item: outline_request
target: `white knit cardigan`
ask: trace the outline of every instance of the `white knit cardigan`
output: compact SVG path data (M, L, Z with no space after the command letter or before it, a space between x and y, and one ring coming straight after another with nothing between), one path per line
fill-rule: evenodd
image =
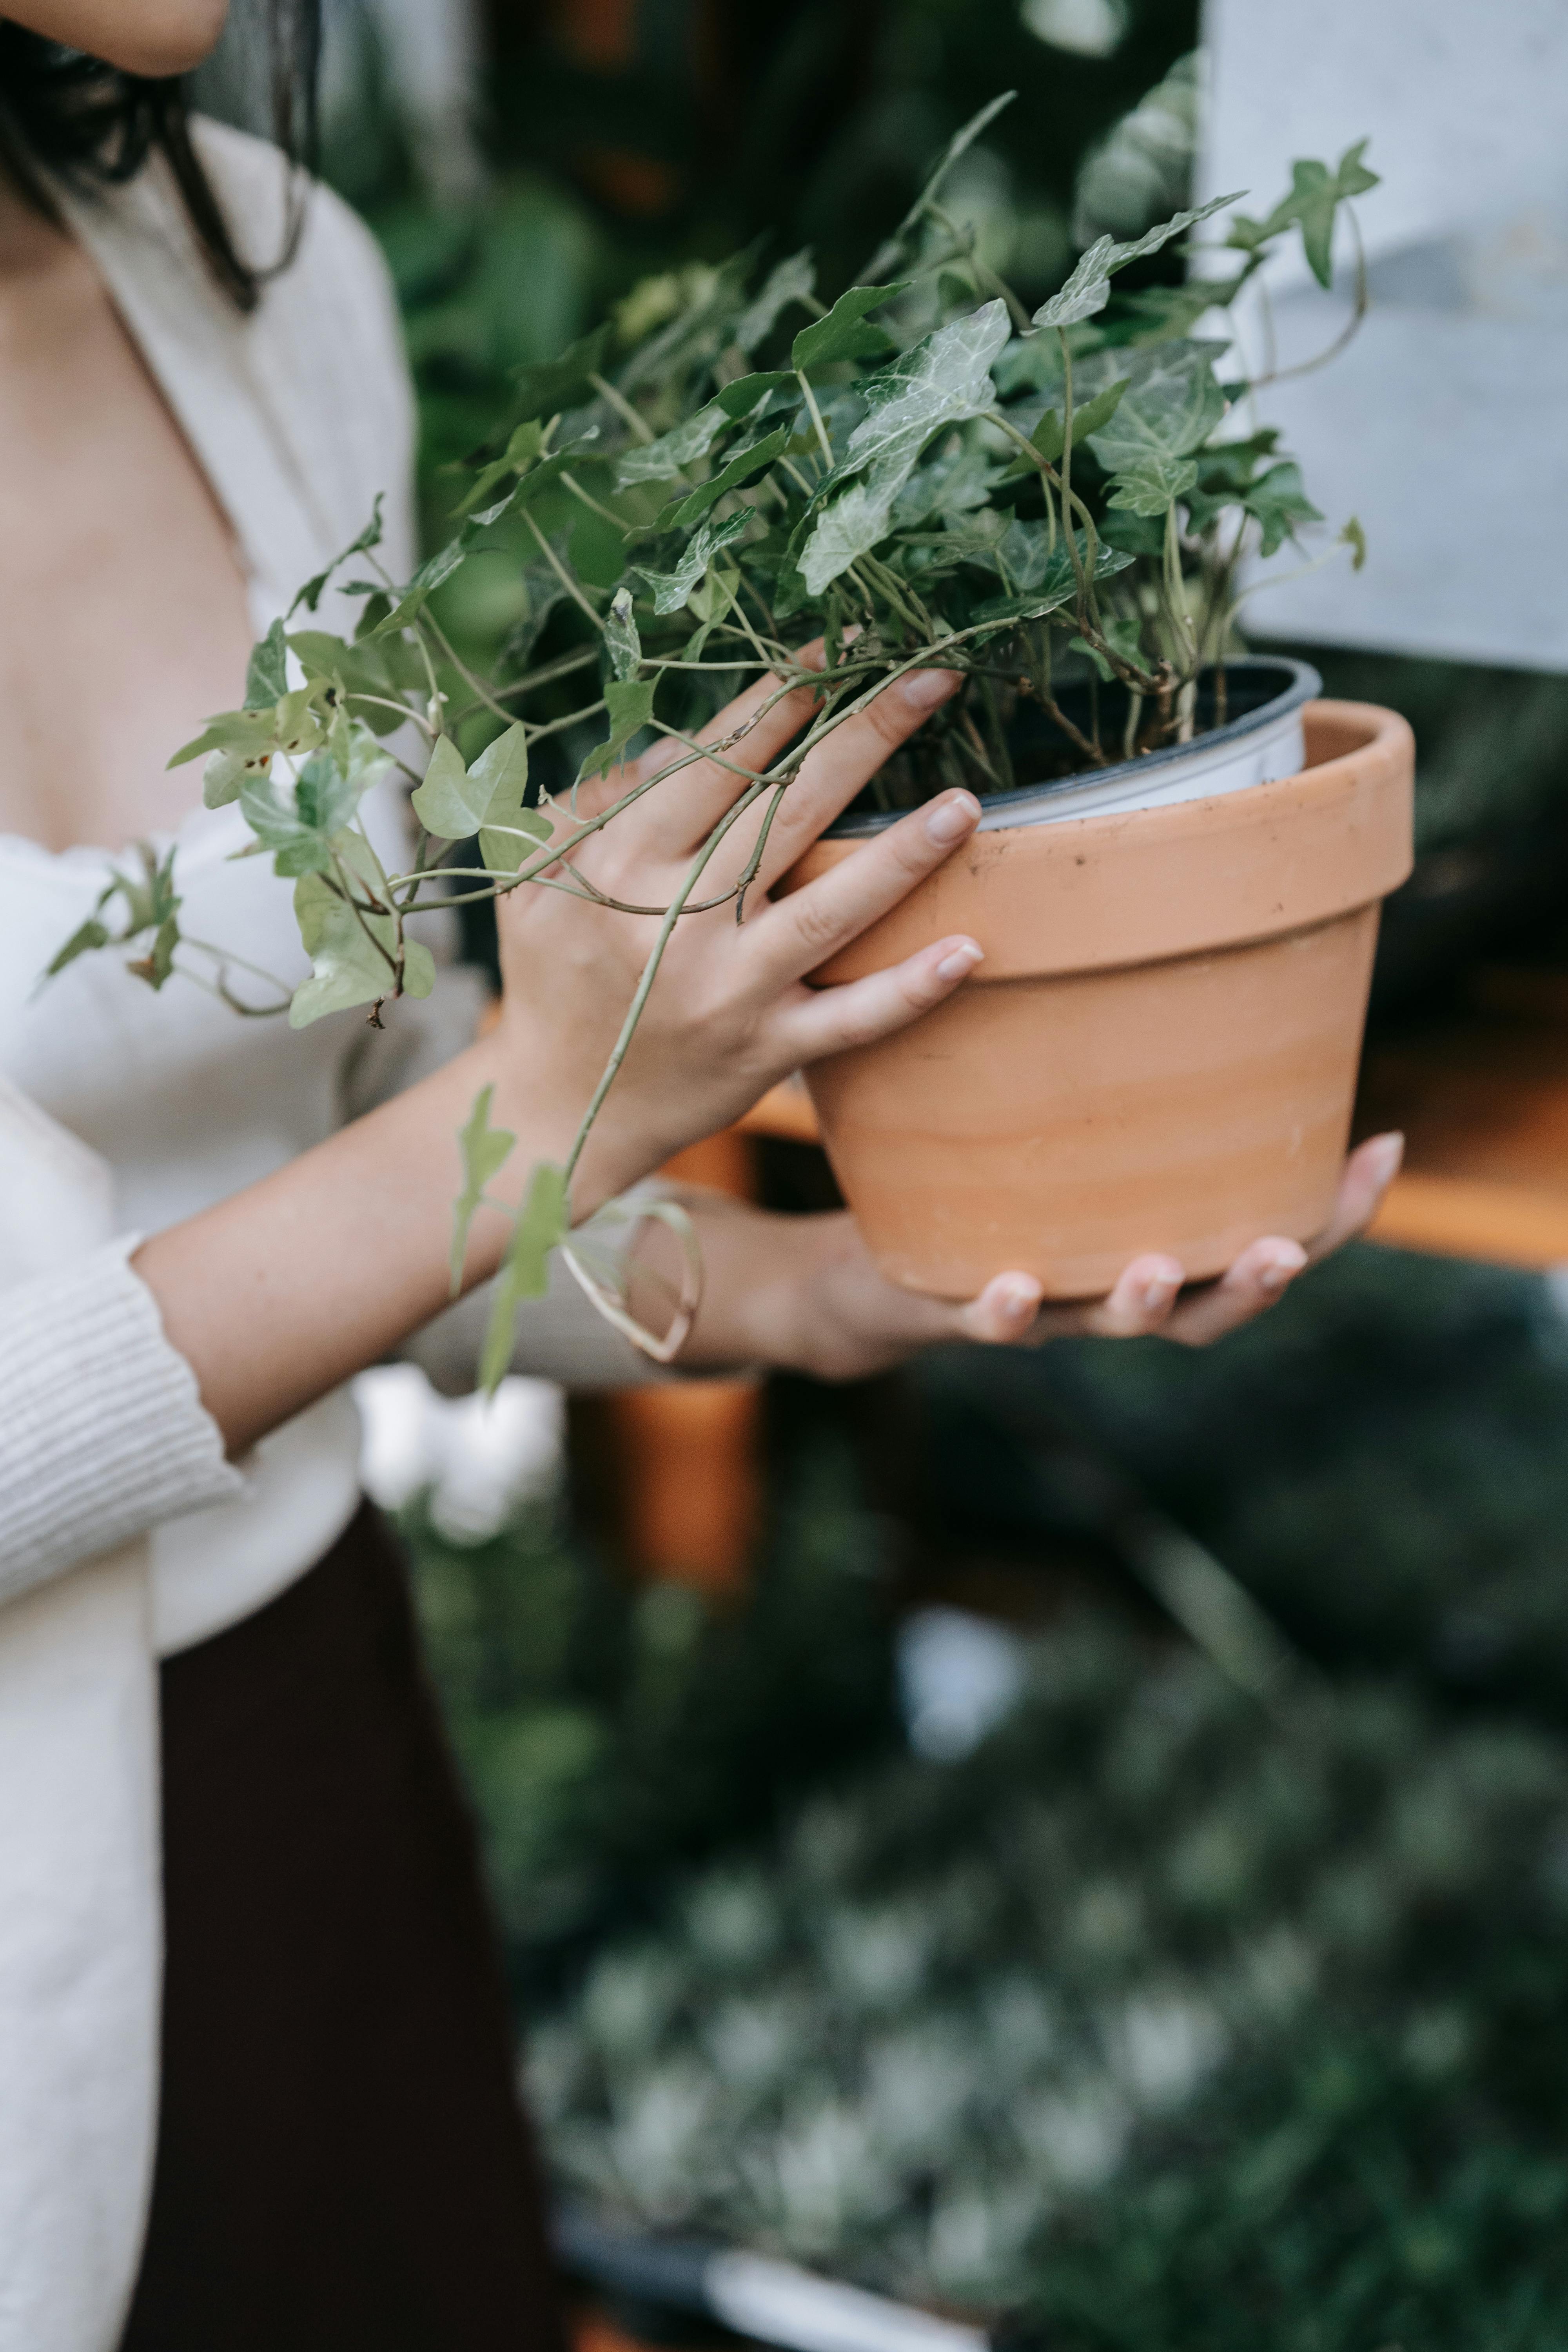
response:
M118 1237L111 1170L10 1082L0 1077L0 2352L113 2352L140 2255L155 2130L160 1965L156 1668L147 1530L231 1497L241 1486L186 1365L165 1342L153 1298L126 1264L134 1239ZM128 186L93 199L62 193L61 210L89 253L237 530L253 574L287 596L350 541L379 491L391 490L392 562L404 560L412 409L386 275L363 226L326 192L313 190L300 255L247 320L224 299L202 264L173 188L156 163ZM594 1318L571 1286L536 1315L521 1358L529 1368L596 1385L644 1377L647 1364ZM282 192L280 159L256 142L203 124L198 136L230 218L257 250L277 249Z

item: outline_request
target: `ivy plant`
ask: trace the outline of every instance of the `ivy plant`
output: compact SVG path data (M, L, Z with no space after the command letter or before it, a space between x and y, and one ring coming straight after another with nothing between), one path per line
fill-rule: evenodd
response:
M420 909L541 884L594 896L573 855L645 785L581 816L574 789L662 736L673 774L702 756L697 731L751 677L772 673L782 695L809 675L820 692L813 722L766 771L739 772L737 801L700 851L665 919L616 1047L563 1168L534 1170L506 1262L486 1366L499 1377L516 1302L542 1289L548 1254L567 1238L571 1175L681 912L703 904L702 874L724 833L756 810L753 854L730 897L741 920L773 815L809 753L895 677L920 666L958 669L965 686L870 787L879 806L908 806L955 782L994 793L1185 741L1226 715L1224 668L1248 555L1270 556L1322 519L1256 404L1272 376L1246 374L1238 336L1200 331L1231 308L1292 235L1325 288L1341 211L1376 183L1356 144L1335 165L1298 161L1289 193L1262 218L1234 211L1182 284L1121 291L1119 274L1224 214L1239 197L1216 197L1123 243L1101 236L1032 317L942 208L946 174L1005 103L1000 97L956 134L900 227L831 307L818 299L808 252L762 270L752 252L681 279L673 311L662 280L552 362L521 371L511 416L468 464L450 538L405 582L384 572L379 512L255 649L242 709L217 715L170 763L202 761L206 804L237 803L256 851L289 879L311 974L285 1002L297 1027L338 1010L429 992L436 967L407 925ZM62 948L51 970L90 949L132 944L132 971L156 989L182 971L258 1012L218 946L182 940L174 874L149 858ZM466 659L442 616L449 583L479 562L510 572L516 623L488 665ZM366 789L390 769L405 772L420 833L408 871L386 872L358 814ZM453 1260L511 1144L479 1107L465 1130ZM352 639L313 625L329 581L359 605ZM1359 566L1364 548L1353 520L1339 534ZM820 638L826 668L805 670L802 649Z

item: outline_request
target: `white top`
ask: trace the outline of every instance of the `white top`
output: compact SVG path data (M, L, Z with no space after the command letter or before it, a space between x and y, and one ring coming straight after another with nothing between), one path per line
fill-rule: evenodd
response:
M155 1657L215 1633L272 1597L329 1547L357 1505L358 1427L346 1395L331 1397L269 1438L238 1474L127 1256L137 1239L234 1192L329 1134L354 1103L391 1090L470 1035L478 992L452 972L384 1039L349 1013L294 1034L283 1021L245 1021L185 982L153 994L110 953L84 957L37 993L39 971L92 906L109 861L89 848L56 856L14 837L0 847L0 2352L113 2352L137 2260L154 2129L159 1952ZM387 492L387 563L401 577L412 567L412 407L394 304L379 255L363 226L329 192L314 190L298 258L247 320L214 287L161 163L124 188L61 200L236 530L260 630L365 524L376 492ZM294 983L305 971L287 884L260 858L226 862L248 836L237 810L196 809L177 835L184 925ZM518 1356L526 1368L592 1382L637 1380L647 1367L568 1286L530 1316ZM277 249L283 181L273 150L205 124L197 136L231 220L257 251ZM434 1325L423 1342L448 1380L470 1371L483 1295ZM327 597L321 625L352 629L353 612ZM389 799L372 822L395 827L400 812Z
M334 1130L348 1108L394 1092L415 1059L427 1066L468 1041L479 998L473 975L447 973L428 1006L396 1005L382 1037L351 1012L294 1033L282 1019L248 1020L180 978L156 994L129 976L114 951L84 956L40 990L37 978L61 942L90 914L111 865L108 853L83 847L56 856L22 838L0 836L0 1074L108 1162L114 1179L113 1232L144 1237L259 1180ZM400 579L412 568L412 408L398 325L380 255L362 224L327 191L316 190L298 258L245 320L215 289L156 167L126 189L66 207L234 524L258 634L363 526L377 493L385 493L385 564ZM242 1477L227 1465L192 1385L141 1308L147 1361L134 1385L90 1338L96 1305L137 1320L136 1285L121 1250L49 1278L72 1286L69 1330L36 1293L26 1349L14 1324L0 1368L0 1595L144 1529L152 1530L154 1638L163 1654L208 1636L272 1598L327 1549L357 1507L358 1423L346 1391L326 1399L263 1443ZM183 930L234 951L290 990L308 971L292 911L292 887L264 857L231 862L251 837L237 805L194 810L174 836ZM637 1380L644 1364L566 1283L522 1337L525 1368L594 1382ZM231 215L265 251L279 210L281 166L270 149L206 124L199 133ZM404 796L388 783L365 813L374 836L393 859L404 846ZM443 1373L462 1381L480 1307L446 1325ZM317 625L351 635L357 607L329 591ZM32 1434L24 1451L7 1400L13 1386ZM266 1002L266 985L237 969L236 986ZM437 918L426 934L440 955L451 943Z

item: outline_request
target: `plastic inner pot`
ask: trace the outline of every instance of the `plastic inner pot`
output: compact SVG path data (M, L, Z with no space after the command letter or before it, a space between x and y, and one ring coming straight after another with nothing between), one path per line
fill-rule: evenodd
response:
M1282 656L1246 656L1205 671L1198 681L1194 741L1168 746L1104 767L1053 774L1078 753L1062 730L1043 711L1025 704L1009 730L1009 748L1016 773L1043 777L1006 792L982 796L981 830L1038 824L1121 810L1154 807L1226 793L1298 773L1305 764L1302 709L1322 692L1321 677L1309 664ZM898 821L906 809L878 810L868 788L824 836L832 840L870 835ZM1058 698L1065 716L1087 731L1091 715L1089 688L1080 684L1065 689ZM1101 690L1102 732L1113 741L1120 736L1125 695ZM1220 707L1226 711L1225 724L1214 724Z

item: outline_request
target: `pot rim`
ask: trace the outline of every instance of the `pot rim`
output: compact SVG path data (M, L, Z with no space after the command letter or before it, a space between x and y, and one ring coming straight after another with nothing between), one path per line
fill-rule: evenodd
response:
M1321 677L1309 663L1281 655L1242 656L1223 664L1227 675L1270 670L1287 675L1289 682L1275 696L1253 710L1208 731L1192 743L1173 745L1106 768L1085 771L1045 783L980 796L981 828L989 831L1006 828L1011 822L1030 823L1026 814L1090 782L1098 788L1215 753L1262 729L1275 725L1322 694ZM886 829L909 814L905 809L840 816L819 836L825 840L867 837Z

